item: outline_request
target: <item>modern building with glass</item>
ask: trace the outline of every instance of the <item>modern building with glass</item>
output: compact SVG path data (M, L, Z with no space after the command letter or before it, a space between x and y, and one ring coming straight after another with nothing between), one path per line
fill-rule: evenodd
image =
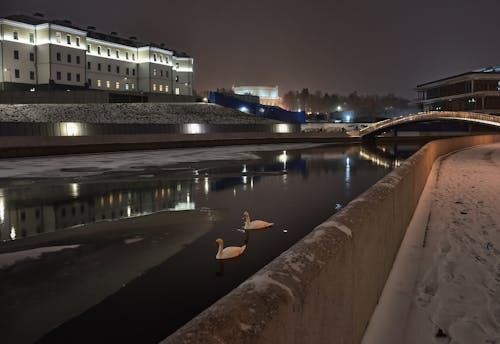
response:
M40 13L33 16L13 15L0 19L0 90L19 90L84 89L131 92L147 92L190 96L194 93L192 88L193 76L193 58L183 53L179 53L166 47L162 44L142 43L134 37L126 38L119 37L114 31L109 34L97 32L95 27L79 28L67 20L47 20Z
M469 111L496 114L500 114L500 66L491 67L474 70L469 72L418 85L416 89L419 94L418 102L424 111Z

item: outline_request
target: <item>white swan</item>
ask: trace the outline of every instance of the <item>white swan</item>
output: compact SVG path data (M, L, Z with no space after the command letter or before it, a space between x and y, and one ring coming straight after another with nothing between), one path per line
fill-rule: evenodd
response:
M247 210L243 213L245 221L244 228L245 229L262 229L270 227L274 225L274 223L270 223L262 220L256 220L250 221L250 216Z
M235 246L231 246L224 248L224 243L223 239L219 238L215 240L219 247L216 255L216 259L227 259L234 258L240 255L245 251L246 247L246 245L244 245L240 247Z

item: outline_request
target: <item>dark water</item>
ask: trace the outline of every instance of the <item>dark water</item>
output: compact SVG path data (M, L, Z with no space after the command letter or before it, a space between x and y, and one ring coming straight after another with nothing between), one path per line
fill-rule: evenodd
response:
M47 343L129 342L155 343L167 336L257 271L389 172L405 158L418 149L418 145L369 147L359 146L324 146L305 149L287 149L286 145L277 150L256 152L259 159L211 161L160 166L142 166L136 171L109 171L96 175L74 178L30 179L16 178L0 181L0 264L7 254L43 247L67 247L63 250L49 252L0 267L0 343L42 342ZM223 238L227 246L247 244L247 250L239 258L221 263L215 260L217 238ZM253 218L264 219L276 224L270 229L245 233L242 229L242 214L246 209ZM67 171L78 172L78 168L67 166Z

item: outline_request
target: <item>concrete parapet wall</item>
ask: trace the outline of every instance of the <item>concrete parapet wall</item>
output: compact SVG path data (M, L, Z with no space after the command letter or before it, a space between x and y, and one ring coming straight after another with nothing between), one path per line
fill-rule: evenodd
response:
M166 339L161 343L273 343L359 343L379 298L434 161L440 156L468 147L500 141L500 135L485 135L434 141L426 145L403 164L350 203L342 210L317 227L313 231L250 278Z

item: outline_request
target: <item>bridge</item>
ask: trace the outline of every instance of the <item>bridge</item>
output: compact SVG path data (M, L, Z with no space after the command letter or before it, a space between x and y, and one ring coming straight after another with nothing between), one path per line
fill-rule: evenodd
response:
M411 115L398 117L377 122L363 129L359 130L359 137L365 137L372 136L398 126L405 124L427 121L448 120L476 123L496 127L500 130L500 116L479 113L467 112L432 111L430 112L423 112Z

